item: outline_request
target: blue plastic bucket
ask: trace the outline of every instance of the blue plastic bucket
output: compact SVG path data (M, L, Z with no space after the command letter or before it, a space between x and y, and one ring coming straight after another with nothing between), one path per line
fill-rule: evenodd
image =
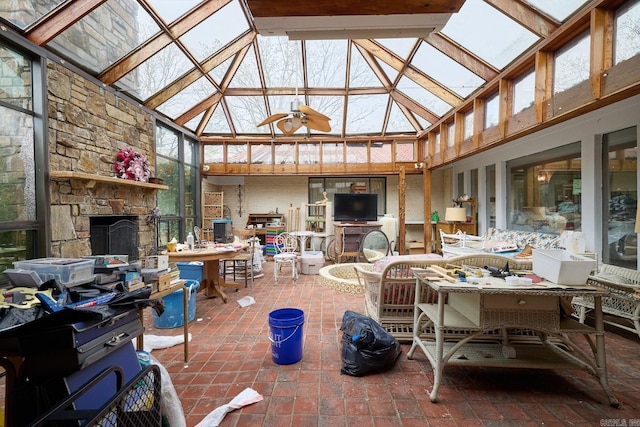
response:
M184 325L183 301L183 289L179 289L163 297L165 309L162 315L159 315L152 309L153 323L156 328L166 329L180 327ZM196 312L196 296L199 286L199 282L194 280L190 280L185 285L189 293L188 306L188 322L194 321Z
M272 311L269 315L270 337L272 352L272 359L276 364L285 365L294 364L302 359L303 351L303 335L304 313L302 310L294 308L283 308Z

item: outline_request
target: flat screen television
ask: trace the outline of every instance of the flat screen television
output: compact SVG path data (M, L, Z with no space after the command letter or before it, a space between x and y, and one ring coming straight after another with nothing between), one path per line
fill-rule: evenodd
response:
M377 221L377 194L363 193L336 193L334 196L334 220L345 222L356 222Z

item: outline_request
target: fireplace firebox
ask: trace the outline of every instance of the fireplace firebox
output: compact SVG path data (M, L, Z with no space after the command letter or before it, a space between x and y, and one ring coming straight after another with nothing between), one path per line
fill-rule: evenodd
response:
M97 216L90 218L90 238L92 255L103 255L107 254L128 255L130 261L136 261L138 258L138 225L136 216Z

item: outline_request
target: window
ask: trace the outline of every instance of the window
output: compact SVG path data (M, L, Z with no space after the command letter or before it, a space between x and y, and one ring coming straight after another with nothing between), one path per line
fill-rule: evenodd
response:
M508 229L535 231L558 234L566 230L581 231L581 168L580 143L573 143L558 148L508 162L509 184Z
M168 190L158 191L158 204L161 214L158 229L158 247L163 247L174 238L180 242L185 241L188 233L199 223L200 215L200 181L199 172L197 167L199 148L196 142L188 138L183 134L158 124L156 128L156 174L164 180L164 184L169 186Z
M405 161L405 162L409 161L413 161L417 159L417 157L414 151L415 144L412 142L396 142L396 153L395 160L400 162Z
M224 161L224 144L215 144L213 145L204 145L204 156L203 163L212 163L222 164Z
M471 139L474 130L473 127L474 115L474 111L472 110L464 114L464 123L463 140Z
M632 127L603 135L603 201L608 201L608 209L604 209L603 216L603 262L633 269L637 269L637 235L635 228L638 195L637 186L637 151L636 128Z
M614 27L614 64L617 64L640 53L640 32L638 27L640 24L640 1L635 1L620 8L617 12Z
M39 65L23 54L5 45L0 45L0 132L0 145L3 165L0 182L0 254L0 271L13 267L12 262L44 255L46 242L41 241L47 233L39 233L41 217L45 209L44 196L38 196L37 188L42 178L36 159L42 158L43 148L43 132L42 124L36 117L36 110L42 112L43 105L34 105L32 95L35 88L33 83L39 81Z
M499 116L499 94L497 93L486 99L485 105L484 130L494 126L498 124Z
M371 145L371 163L389 163L392 158L392 144L387 142L373 142Z
M365 142L347 142L346 147L346 163L351 164L359 163L363 164L368 162L368 144Z
M454 147L455 143L455 124L452 120L452 122L447 123L448 130L447 139L448 137L447 146L450 147Z
M487 208L486 212L487 218L486 223L488 227L496 227L496 169L495 165L488 165L485 170L486 176L486 200L485 200Z
M333 201L333 195L337 193L362 192L367 193L373 193L378 195L378 215L381 216L386 212L386 179L382 177L344 177L332 178L310 177L308 184L309 192L308 203L314 203L319 200L323 200L323 192L327 191L327 196L330 201Z
M586 31L574 40L561 48L555 53L554 66L554 94L562 92L588 79L590 74L590 34Z
M518 79L514 81L512 114L514 115L534 105L535 77L534 69L531 69L530 71L524 74Z

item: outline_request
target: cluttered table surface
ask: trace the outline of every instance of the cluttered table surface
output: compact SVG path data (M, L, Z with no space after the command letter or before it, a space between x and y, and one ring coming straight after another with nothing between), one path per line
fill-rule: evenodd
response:
M606 365L603 316L601 300L609 291L599 287L590 285L561 285L545 280L524 283L514 276L508 283L505 278L491 277L482 277L473 282L462 282L432 269L416 270L416 297L412 345L407 357L411 359L416 349L421 349L430 362L434 372L434 383L430 398L435 401L445 365L459 365L545 369L578 369L585 370L598 379L609 400L611 407L620 405L608 384ZM572 319L564 308L563 299L587 295L595 299L595 326L591 327ZM533 331L538 340L521 343L511 342L506 332L507 328L523 328ZM503 330L501 342L482 340L487 332ZM590 354L572 341L571 336L582 336L588 343L591 350ZM435 332L435 340L425 339L419 333L431 324ZM420 300L425 286L433 292L428 303Z
M221 297L224 302L227 302L227 296L222 288L230 288L237 289L241 286L238 283L228 282L220 274L219 261L224 258L232 257L245 246L237 247L229 245L219 247L197 248L193 250L184 250L177 252L168 252L162 253L169 257L169 262L178 262L203 261L203 279L200 284L205 290L206 297Z

